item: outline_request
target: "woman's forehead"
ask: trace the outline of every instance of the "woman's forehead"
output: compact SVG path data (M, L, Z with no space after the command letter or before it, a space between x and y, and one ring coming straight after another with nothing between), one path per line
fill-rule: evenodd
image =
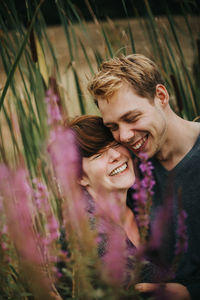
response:
M105 146L103 147L97 152L99 153L107 151L109 148L116 147L120 145L117 141L114 140L110 142Z

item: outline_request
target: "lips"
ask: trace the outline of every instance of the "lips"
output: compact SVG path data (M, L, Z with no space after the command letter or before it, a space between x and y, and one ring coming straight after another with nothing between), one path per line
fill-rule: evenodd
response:
M110 176L114 176L121 173L125 170L126 170L128 166L127 162L124 163L118 167L112 170L110 174L108 175Z
M148 138L148 135L145 136L132 145L131 146L132 150L135 152L139 152L143 149Z

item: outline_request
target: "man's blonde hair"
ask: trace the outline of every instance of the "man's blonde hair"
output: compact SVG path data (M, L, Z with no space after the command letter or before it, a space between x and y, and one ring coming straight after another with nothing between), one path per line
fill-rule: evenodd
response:
M133 88L135 92L138 96L145 97L151 100L154 99L156 91L156 84L164 84L164 81L155 63L146 57L142 55L138 54L133 54L126 56L119 57L121 58L116 57L102 63L99 70L96 74L90 81L88 85L88 91L92 94L94 98L96 103L97 103L98 98L108 99L121 87L123 83L127 83Z

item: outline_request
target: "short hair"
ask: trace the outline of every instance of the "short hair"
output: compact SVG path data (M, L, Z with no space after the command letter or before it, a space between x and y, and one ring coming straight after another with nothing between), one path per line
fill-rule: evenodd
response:
M163 79L156 64L148 58L143 55L139 54L131 54L133 55L123 56L119 58L115 57L102 63L98 71L90 81L88 85L88 89L94 98L96 103L99 97L104 99L108 99L121 87L123 83L127 83L133 88L135 92L138 96L145 97L151 100L154 99L156 92L156 84L165 84Z
M110 131L103 123L103 121L101 117L97 116L87 115L82 115L84 116L77 117L70 121L67 125L70 128L74 131L76 137L77 145L80 151L81 156L84 157L90 157L100 152L100 151L105 149L106 147L114 142L114 139Z

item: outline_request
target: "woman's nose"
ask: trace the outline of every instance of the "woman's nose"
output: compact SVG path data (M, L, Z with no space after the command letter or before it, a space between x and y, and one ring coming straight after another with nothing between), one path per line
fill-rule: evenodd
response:
M109 161L111 162L116 160L120 158L121 154L117 149L111 148L108 150L109 157Z

